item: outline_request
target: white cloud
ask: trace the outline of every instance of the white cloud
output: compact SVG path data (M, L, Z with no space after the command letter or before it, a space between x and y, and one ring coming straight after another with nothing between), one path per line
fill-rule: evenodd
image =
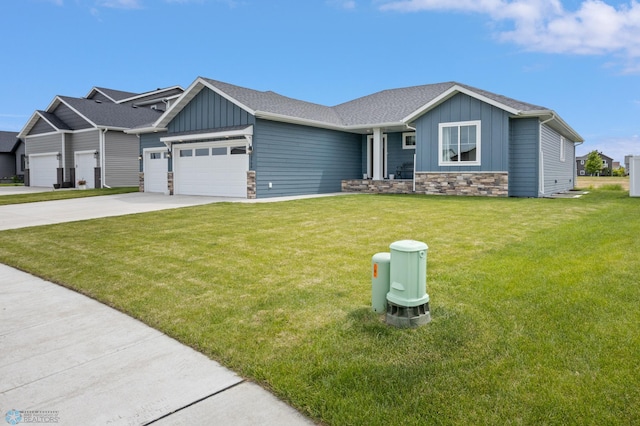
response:
M140 0L100 0L96 2L96 6L103 7L124 9L139 9L143 7L140 3Z
M356 1L354 0L327 0L328 4L334 7L350 10L352 10L356 8Z
M634 0L629 3L615 7L599 0L584 0L575 11L567 11L559 0L384 0L380 10L406 12L432 11L478 13L488 15L492 21L511 26L508 30L499 31L496 36L501 41L515 43L529 50L552 53L568 53L590 55L613 53L622 54L628 58L640 58L640 3Z

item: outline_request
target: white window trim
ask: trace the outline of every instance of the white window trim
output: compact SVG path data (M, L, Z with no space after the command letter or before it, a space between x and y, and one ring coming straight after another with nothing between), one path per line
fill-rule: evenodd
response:
M403 132L402 135L402 148L406 150L409 149L416 149L417 141L415 138L416 132ZM406 142L406 138L409 136L414 136L415 145L407 145Z
M451 122L443 123L439 123L438 138L438 166L452 166L456 167L469 166L481 166L481 120L474 120L472 121ZM476 126L476 161L469 161L447 162L442 160L443 129L451 127L472 126L472 125ZM460 132L458 132L458 139L460 136Z
M565 162L566 161L565 152L565 138L561 136L560 139L560 160L561 162Z

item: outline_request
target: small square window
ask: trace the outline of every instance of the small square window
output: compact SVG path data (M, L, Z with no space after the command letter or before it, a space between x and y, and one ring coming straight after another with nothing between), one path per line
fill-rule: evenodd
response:
M161 159L162 157L162 153L158 152L152 152L149 154L149 158L152 159Z
M181 149L180 152L180 157L192 157L193 155L193 150L191 149Z
M210 152L209 148L198 148L196 149L195 150L195 156L209 156L209 152Z
M220 147L218 148L212 148L212 155L215 156L223 156L227 155L227 147Z
M416 145L416 136L415 132L407 132L402 134L403 149L415 149Z
M244 154L248 153L247 152L246 146L238 146L234 147L231 147L230 150L231 155Z

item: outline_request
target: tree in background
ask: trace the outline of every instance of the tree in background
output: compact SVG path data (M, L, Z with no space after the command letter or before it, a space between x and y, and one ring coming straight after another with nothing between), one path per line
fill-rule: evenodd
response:
M626 172L625 168L621 166L621 167L618 168L613 170L613 174L614 176L623 177L626 175Z
M595 150L588 154L585 164L585 172L592 176L600 174L602 170L603 166L603 161L598 152Z

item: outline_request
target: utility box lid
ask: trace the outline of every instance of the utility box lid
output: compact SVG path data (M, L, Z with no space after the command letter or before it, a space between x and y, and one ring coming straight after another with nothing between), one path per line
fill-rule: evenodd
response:
M393 243L389 246L391 250L399 251L404 252L416 252L421 251L429 249L428 248L427 244L423 242L412 240L401 240Z

